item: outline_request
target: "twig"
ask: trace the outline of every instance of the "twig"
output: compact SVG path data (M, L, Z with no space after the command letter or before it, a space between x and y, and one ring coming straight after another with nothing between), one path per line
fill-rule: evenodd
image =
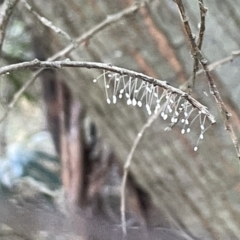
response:
M1 5L0 6L0 50L1 52L3 42L4 40L6 29L9 19L12 13L15 6L18 2L20 0L5 0L3 4Z
M108 26L109 26L114 23L117 22L125 17L129 16L135 13L139 8L143 6L143 4L137 5L134 4L128 8L125 9L115 14L109 15L107 16L105 20L104 20L94 27L88 31L86 32L76 39L74 45L73 43L69 45L48 59L50 61L56 60L68 54L73 50L77 48L80 44L90 39L96 34L100 31Z
M199 0L198 3L199 1L200 17L200 27L197 43L199 49L201 50L202 46L203 39L205 31L205 19L206 13L208 9L204 6L204 4L203 0Z
M32 14L45 26L49 28L55 32L55 33L60 34L65 37L68 41L73 42L74 42L73 38L70 37L70 35L58 27L56 26L50 21L44 17L40 15L35 11L33 9L31 5L25 0L21 0L23 4L24 4L26 9Z
M201 50L203 40L205 29L205 18L207 10L207 9L204 5L204 4L203 0L198 0L200 12L200 27L197 42L198 49ZM194 58L193 69L193 75L191 81L188 86L189 92L194 87L196 79L196 76L199 69L199 63L197 58Z
M125 198L125 193L127 180L129 169L130 166L132 161L133 155L143 135L147 128L149 128L151 125L157 118L162 110L162 108L158 109L157 113L153 114L143 126L135 139L130 151L127 157L127 159L125 163L124 168L123 176L121 186L121 221L122 227L123 237L126 237L127 233L126 224L126 215L125 211L126 207Z
M191 49L192 51L193 57L197 59L201 65L207 77L207 78L209 85L210 91L213 95L215 99L218 108L221 113L222 117L224 121L226 130L229 131L231 139L236 151L237 155L240 161L240 150L238 141L235 133L230 123L230 119L231 115L228 111L224 103L218 90L214 80L210 74L207 61L202 54L196 42L195 41L194 35L192 33L186 13L184 7L182 3L182 0L173 0L177 3L180 13L184 26L186 32L191 45Z
M24 92L34 81L37 77L42 71L44 69L39 69L30 80L25 83L18 92L16 92L13 99L9 105L8 106L6 111L0 120L1 123L7 116L9 111L14 107L16 103ZM236 51L233 51L231 56L225 58L212 63L208 65L208 70L211 71L212 71L219 66L220 66L233 61L236 58L240 57L240 50ZM196 73L198 75L204 73L204 72L203 68Z
M188 94L182 91L181 90L170 85L166 81L162 81L148 76L141 73L130 70L123 68L118 67L108 64L93 62L70 61L69 59L62 61L52 61L54 62L46 61L40 61L36 59L35 60L28 62L19 63L10 65L0 68L0 75L21 69L30 68L55 68L60 69L64 67L84 68L88 68L105 70L117 73L121 75L125 75L140 79L153 85L161 87L163 89L167 90L173 94L177 94L188 101L192 106L196 108L201 112L206 115L206 116L210 121L213 125L216 122L213 116L209 112L205 106L200 103L195 99ZM27 86L32 83L26 82ZM39 70L38 74L41 71Z
M216 68L225 64L233 62L234 60L235 59L240 57L240 50L235 50L237 51L233 51L231 55L222 59L216 61L208 65L208 69L210 72L216 69ZM201 69L196 72L196 75L199 75L205 72L204 69ZM186 83L185 83L179 88L185 91L187 90L186 87ZM191 79L188 79L187 82L191 81ZM189 77L192 78L192 77L193 76Z
M233 61L235 58L239 58L240 56L240 50L236 51L233 51L231 55L231 56L224 58L220 60L214 62L208 65L208 70L211 71L217 68L217 67ZM197 74L197 75L203 73L204 71L204 69L202 69L198 71Z

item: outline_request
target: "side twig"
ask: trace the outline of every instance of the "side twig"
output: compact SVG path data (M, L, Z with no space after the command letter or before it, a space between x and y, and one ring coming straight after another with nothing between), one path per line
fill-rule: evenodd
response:
M231 55L227 57L216 61L208 65L208 70L211 71L217 68L218 67L231 62L235 59L240 57L240 50L236 50L238 51L233 51ZM197 74L198 75L204 72L204 69L202 69L198 71Z
M78 47L78 46L84 42L89 40L90 39L99 32L108 26L123 19L124 18L129 16L135 13L139 8L143 6L143 4L137 5L134 4L128 8L125 9L115 14L109 15L106 18L106 19L101 22L94 27L77 38L74 43L71 44L66 47L48 59L50 61L56 60L62 57L67 55L72 51Z
M235 50L237 51L233 51L230 56L224 58L216 61L208 65L208 69L210 72L216 69L216 68L221 66L225 64L233 62L234 60L240 57L240 50ZM196 75L199 75L205 72L204 69L201 69L196 72ZM185 91L187 90L186 87L186 83L184 83L184 84L180 86L180 90L181 89ZM187 83L191 81L192 75L187 81Z
M199 0L198 3L199 3L200 15L200 25L198 37L197 42L198 49L201 50L203 41L203 39L205 31L205 18L207 10L207 9L204 5L204 4L203 0ZM193 69L193 75L191 80L188 84L188 88L190 92L193 87L194 87L196 79L196 76L199 69L199 63L197 58L194 58Z
M69 34L53 24L53 23L44 17L40 15L35 11L33 9L31 5L25 0L21 0L21 1L24 5L27 10L32 14L45 26L49 28L55 32L55 33L60 34L65 37L68 41L73 42L75 41L70 37L70 35Z
M183 5L182 0L175 0L175 1L177 5L183 22L184 27L191 45L192 54L194 58L198 60L198 61L201 65L206 75L208 81L211 94L214 96L217 106L221 114L224 121L226 130L227 130L230 134L231 139L236 151L237 155L240 161L240 149L238 141L235 133L230 123L230 119L231 115L228 111L224 103L218 90L214 80L209 71L207 61L202 54L195 40L195 38L192 32L190 27L188 18L186 14L185 9Z
M198 3L199 1L200 17L200 26L198 38L197 43L199 49L201 50L203 41L203 39L205 31L205 17L208 9L204 6L204 4L203 0L199 0Z
M126 186L129 169L130 166L132 161L133 155L143 135L147 128L149 128L152 124L157 118L162 110L162 108L161 108L156 112L158 113L153 114L143 126L136 137L129 153L127 157L127 159L125 163L124 168L123 176L121 186L121 220L123 236L126 237L127 233L126 222L126 203L125 196Z

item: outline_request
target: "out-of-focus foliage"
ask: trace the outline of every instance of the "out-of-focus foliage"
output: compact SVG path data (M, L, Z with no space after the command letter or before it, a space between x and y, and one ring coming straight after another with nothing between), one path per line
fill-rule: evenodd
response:
M7 146L7 151L6 156L1 156L0 161L1 161L0 168L0 181L3 186L11 189L16 184L20 178L26 176L30 176L36 180L45 183L50 188L55 189L60 186L59 171L59 165L58 158L50 153L48 153L48 150L43 149L44 144L41 144L41 142L45 142L45 147L47 147L47 144L51 144L51 140L49 134L45 133L38 133L23 143L13 143Z
M21 20L17 18L12 18L7 29L3 46L3 57L10 61L10 63L12 62L16 62L20 60L25 61L32 59L34 57L33 53L31 49L31 36L29 35L27 27L25 23Z

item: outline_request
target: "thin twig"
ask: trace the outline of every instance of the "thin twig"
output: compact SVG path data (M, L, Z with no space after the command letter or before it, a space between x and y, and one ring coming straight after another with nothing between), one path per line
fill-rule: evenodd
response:
M205 114L212 124L214 124L215 120L213 116L209 113L206 106L203 105L195 99L185 92L181 91L181 90L170 85L166 81L162 81L148 76L144 74L123 68L118 67L108 64L93 62L70 61L69 59L62 61L40 61L36 59L35 60L28 62L19 63L10 65L0 68L0 75L21 69L36 68L51 68L60 69L64 67L83 68L88 68L105 70L117 73L121 75L125 75L140 79L153 85L161 87L163 89L167 90L173 94L177 94L188 101L192 106L196 108L204 114ZM26 85L28 86L32 83L27 82ZM41 71L39 70L38 74Z
M208 65L208 69L210 72L216 69L216 68L225 64L233 62L234 60L235 59L240 57L240 50L235 50L237 51L233 51L231 55L222 59L216 61ZM185 90L183 91L187 91L187 87L185 82L184 84L180 86L180 89ZM196 75L201 75L199 74L205 73L204 69L201 69L197 71ZM191 79L188 79L187 82L191 81ZM192 78L192 77L193 76L189 77Z
M205 18L207 10L207 9L204 5L204 4L203 0L199 0L198 3L199 3L200 17L200 25L198 37L197 42L198 49L201 50L203 41L203 39L205 31ZM197 58L194 58L193 65L193 75L191 80L188 84L188 90L191 91L195 84L196 78L197 73L199 69L199 63Z
M18 2L20 0L5 0L0 6L0 50L1 52L3 42L4 40L6 29L9 19L12 13L15 6Z
M240 50L236 51L233 51L231 55L232 56L229 56L225 58L218 60L208 65L208 70L211 71L217 68L217 67L228 63L234 61L234 59L239 58L240 56ZM198 75L204 72L204 69L202 69L198 71L197 74Z
M127 157L127 159L125 163L124 168L123 176L121 186L121 220L123 236L126 237L127 233L126 222L126 203L125 196L126 186L129 169L130 166L132 161L133 155L143 135L147 128L149 128L151 125L157 118L161 112L163 108L159 108L161 109L158 109L157 113L153 114L143 126L135 139L130 151Z
M143 4L137 5L134 4L128 8L125 9L115 14L109 15L107 16L105 20L104 20L88 31L83 34L74 41L76 42L69 45L48 59L50 61L56 60L62 57L67 55L72 51L75 49L82 43L89 40L90 39L99 32L103 29L110 25L123 19L124 18L129 16L135 13L139 8L143 6Z
M178 6L179 10L184 26L186 32L191 45L191 48L193 57L197 59L201 65L207 77L207 78L209 85L210 91L214 97L218 108L221 113L222 117L224 121L226 130L229 131L231 139L236 151L237 155L240 161L240 149L238 141L235 133L230 123L230 119L231 115L225 105L218 90L214 80L209 71L207 61L202 54L196 42L195 41L194 35L193 35L190 27L188 18L186 14L185 9L182 3L182 0L175 0Z
M198 38L197 43L199 49L201 50L203 41L203 39L205 31L205 17L208 9L204 6L204 4L203 0L199 0L198 3L199 1L200 17L200 26Z
M55 32L55 33L60 34L66 38L69 41L74 43L73 37L72 39L69 34L63 30L56 26L50 21L33 10L32 6L25 0L21 0L23 3L26 9L32 14L45 26L49 28Z

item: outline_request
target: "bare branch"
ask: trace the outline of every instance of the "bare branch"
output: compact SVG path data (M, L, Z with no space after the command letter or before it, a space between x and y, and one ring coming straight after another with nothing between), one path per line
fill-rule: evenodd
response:
M75 41L70 37L70 35L58 27L56 26L50 21L44 17L40 15L35 11L33 9L31 5L25 0L21 0L23 3L26 9L32 14L45 26L49 28L55 32L55 33L60 34L65 37L68 41L73 42Z
M228 111L224 103L218 90L214 80L209 71L207 61L202 54L196 42L195 43L195 38L193 34L192 33L189 23L188 18L186 14L185 9L182 3L182 0L175 0L179 9L179 10L184 26L186 32L191 45L191 49L193 57L197 59L201 65L207 77L207 78L209 85L210 91L213 95L215 99L218 108L221 113L222 117L224 121L226 130L228 130L230 134L231 139L236 151L237 155L240 161L240 150L236 135L230 123L230 119L231 115Z
M236 50L238 51L233 51L231 55L222 59L216 61L208 65L208 70L211 71L215 70L216 68L225 64L233 62L234 60L235 59L240 57L240 50ZM187 86L186 83L188 84L191 80L192 76L186 81L188 82L186 82L179 87L182 90L187 91L187 87L188 88L191 86ZM199 75L205 72L204 69L201 69L196 72L196 75Z
M233 51L231 55L231 56L221 59L212 63L208 65L208 69L209 71L213 71L215 69L219 66L226 64L233 61L235 59L240 57L240 50L236 51ZM203 73L204 71L204 69L202 69L198 71L197 74L197 75Z
M127 233L126 224L126 217L125 212L126 206L125 197L125 193L127 180L129 169L130 166L132 161L133 155L144 133L152 124L157 118L161 112L162 110L162 108L160 108L157 113L153 114L143 126L136 137L129 153L127 157L127 159L125 163L124 168L123 176L121 186L121 220L123 236L126 237Z
M64 56L65 56L75 49L82 43L90 39L91 38L100 31L110 25L121 20L125 17L127 17L135 13L143 4L137 5L134 4L128 8L125 9L117 13L112 15L108 15L105 20L104 20L94 27L80 36L74 41L76 42L69 45L48 59L50 61L56 60Z
M197 42L198 49L201 50L202 46L203 39L205 30L205 18L207 10L207 9L204 5L204 4L203 0L199 0L198 3L199 3L200 15L200 27ZM193 69L193 74L192 78L188 84L188 88L190 92L193 87L194 87L196 79L197 72L199 69L199 63L197 58L194 58Z
M207 107L198 102L198 101L186 93L170 85L166 81L162 81L137 72L133 71L127 69L114 66L110 64L99 63L95 62L89 62L71 61L67 59L63 61L52 61L54 62L46 61L40 61L36 59L35 60L28 62L19 63L10 65L0 68L0 74L4 74L21 69L32 68L55 68L60 69L64 67L85 68L89 68L105 70L117 73L121 75L125 75L140 79L153 85L153 86L157 86L168 91L173 94L176 94L187 100L193 107L197 109L207 117L213 125L215 122L215 118L208 112Z
M1 5L0 6L0 50L1 52L3 42L4 40L6 28L10 17L16 4L17 4L19 0L7 0Z
M197 43L199 49L203 48L202 47L202 45L205 29L205 17L208 9L204 6L204 4L203 0L199 0L198 3L199 1L200 17L200 27Z

